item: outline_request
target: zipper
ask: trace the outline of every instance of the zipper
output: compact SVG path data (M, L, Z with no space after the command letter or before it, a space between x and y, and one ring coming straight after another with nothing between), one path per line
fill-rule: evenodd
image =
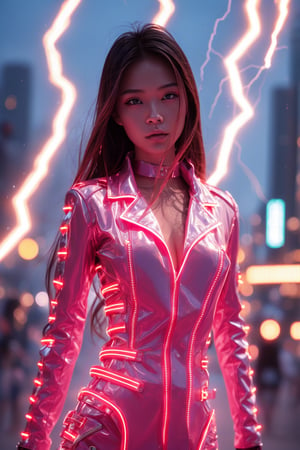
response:
M126 241L128 260L129 269L130 275L131 293L132 303L132 310L130 330L130 335L129 348L134 348L135 336L136 319L137 313L137 306L136 285L132 257L132 244L130 239L131 237L131 232L129 232L129 240Z

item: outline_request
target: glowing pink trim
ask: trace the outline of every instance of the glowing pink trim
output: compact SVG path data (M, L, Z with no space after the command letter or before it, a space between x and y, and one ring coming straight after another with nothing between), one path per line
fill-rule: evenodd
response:
M58 289L61 289L63 286L63 282L59 280L54 279L53 281L53 285Z
M73 207L72 209L72 206L65 206L62 208L63 210L67 215L68 212L72 211Z
M68 252L67 248L62 248L57 252L57 256L58 255L60 259L65 259L67 257L68 253Z
M119 302L121 303L117 303L105 306L104 309L105 314L120 313L124 313L125 309L125 305L124 302Z
M132 360L137 360L137 354L139 353L135 350L115 349L105 349L100 351L99 356L100 361L102 361L102 359L111 358L116 358Z
M27 413L25 416L25 418L29 421L30 421L34 418L33 417L32 415Z
M249 374L250 378L252 375L253 377L254 371L251 367L249 370Z
M263 425L259 424L256 426L256 431L261 431L263 427L261 426Z
M81 400L84 395L95 397L101 401L109 405L112 409L116 411L116 412L120 418L123 428L122 438L121 449L119 450L127 450L127 442L128 438L127 437L128 433L126 420L124 415L121 410L121 409L101 395L92 391L86 389L82 389L79 394L78 399Z
M208 367L208 358L207 356L205 357L201 360L201 368L203 369L207 369Z
M208 421L203 433L203 434L199 443L198 448L197 450L202 450L202 446L205 440L211 423L214 415L215 410L212 410L208 419Z
M44 365L43 364L40 360L38 363L37 361L37 365L39 369L42 369Z
M33 382L36 386L42 386L42 382L38 379L34 379Z
M29 402L33 404L37 401L36 397L32 396L29 397Z
M256 393L257 389L258 388L254 387L251 389L251 393L254 394Z
M25 440L29 438L29 433L25 432L21 432L20 434L23 439Z
M191 337L188 354L187 361L187 372L188 370L187 379L188 386L187 393L187 425L188 431L190 426L190 413L192 397L193 381L192 367L192 363L194 351L194 346L197 332L202 321L209 301L218 279L221 273L223 267L224 259L224 252L221 250L219 250L218 261L218 265L213 279L208 290L203 302L198 319L195 324L192 332Z
M171 319L168 331L164 345L163 360L164 364L163 369L164 391L164 414L163 418L162 439L164 448L167 444L167 440L166 436L169 417L169 401L170 371L170 363L169 358L167 354L169 354L169 348L171 336L174 327L177 314L177 301L178 299L176 286L176 282L174 280L175 286L173 290L172 301Z
M119 283L116 283L112 284L101 289L101 293L104 297L107 292L111 292L118 291L119 289Z
M221 222L218 222L207 228L204 233L199 236L192 244L189 248L185 255L183 260L179 271L177 277L177 281L181 274L186 262L189 255L197 243L206 237L211 231L220 226L221 226Z
M132 295L132 299L133 303L131 319L130 332L130 338L129 347L134 349L135 333L136 321L137 311L137 307L136 286L134 274L132 258L132 246L130 241L126 241L127 248L128 252L128 262L130 275L130 279Z
M48 345L51 347L54 344L55 340L54 338L42 338L41 340L41 344Z
M58 305L58 303L57 299L54 299L50 301L51 306L54 307Z
M61 227L60 225L60 230L62 234L66 233L68 231L69 227L68 225L62 225Z
M106 331L106 332L110 337L111 335L112 334L118 332L125 332L126 330L126 325L124 324L123 324L116 326L112 327L108 327Z
M73 434L68 431L69 430L64 430L63 433L63 437L69 440L73 443L78 436L78 435Z
M135 391L141 391L142 383L139 381L129 377L120 374L104 368L100 366L93 366L90 370L90 375L93 376L99 377L114 383L131 389Z

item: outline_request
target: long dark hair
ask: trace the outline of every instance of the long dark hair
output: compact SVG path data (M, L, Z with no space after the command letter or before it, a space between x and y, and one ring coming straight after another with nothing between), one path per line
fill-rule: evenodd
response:
M134 151L133 145L127 136L122 126L118 125L112 117L115 109L119 93L120 84L124 73L131 64L143 58L147 55L156 55L166 60L172 67L179 83L183 84L186 93L187 103L187 114L183 131L176 145L176 162L184 157L189 158L195 167L196 175L204 181L205 177L205 157L200 120L200 111L198 94L196 85L191 68L184 53L170 33L164 28L154 24L147 24L143 26L138 26L132 31L127 32L119 36L111 48L106 58L103 69L98 94L92 131L85 151L77 173L74 182L111 175L118 172L128 152Z
M121 81L124 74L130 65L148 56L158 56L168 62L174 71L178 84L183 86L186 96L187 110L184 128L181 135L176 143L176 155L173 165L182 159L187 158L194 164L196 174L203 182L205 178L205 157L200 118L200 109L197 88L191 68L185 54L172 36L165 28L154 24L147 24L143 26L137 26L131 31L126 32L119 36L112 46L105 60L102 72L91 133L76 175L74 179L74 184L89 179L108 176L118 173L127 154L134 150L134 146L127 136L122 126L118 125L113 118L118 98ZM46 283L49 295L51 291L51 276L56 258L56 246L50 258L46 274ZM99 323L97 318L102 302L94 302L91 319L92 329L97 332Z

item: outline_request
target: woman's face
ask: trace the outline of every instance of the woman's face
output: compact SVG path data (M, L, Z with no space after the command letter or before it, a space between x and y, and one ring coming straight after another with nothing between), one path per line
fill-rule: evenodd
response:
M183 131L186 114L186 96L183 86L179 86L172 68L164 59L157 56L151 55L130 65L122 79L114 118L117 123L122 126L135 147L135 155L136 159L159 164L162 160L166 164L171 164L175 155L175 144Z

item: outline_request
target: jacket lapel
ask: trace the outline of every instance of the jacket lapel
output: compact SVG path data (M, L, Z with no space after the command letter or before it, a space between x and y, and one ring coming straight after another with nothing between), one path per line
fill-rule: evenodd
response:
M185 161L181 163L181 173L190 189L190 197L189 208L187 217L184 247L184 254L189 251L195 244L201 240L208 234L216 229L221 224L216 220L215 209L219 207L214 198L207 187L195 176L193 165ZM162 241L164 241L158 222L155 216L145 200L138 191L135 180L129 156L125 160L122 170L117 174L108 178L108 185L107 196L110 201L116 201L125 200L126 204L125 208L120 217L122 221L132 224L139 228L142 228L155 235Z

